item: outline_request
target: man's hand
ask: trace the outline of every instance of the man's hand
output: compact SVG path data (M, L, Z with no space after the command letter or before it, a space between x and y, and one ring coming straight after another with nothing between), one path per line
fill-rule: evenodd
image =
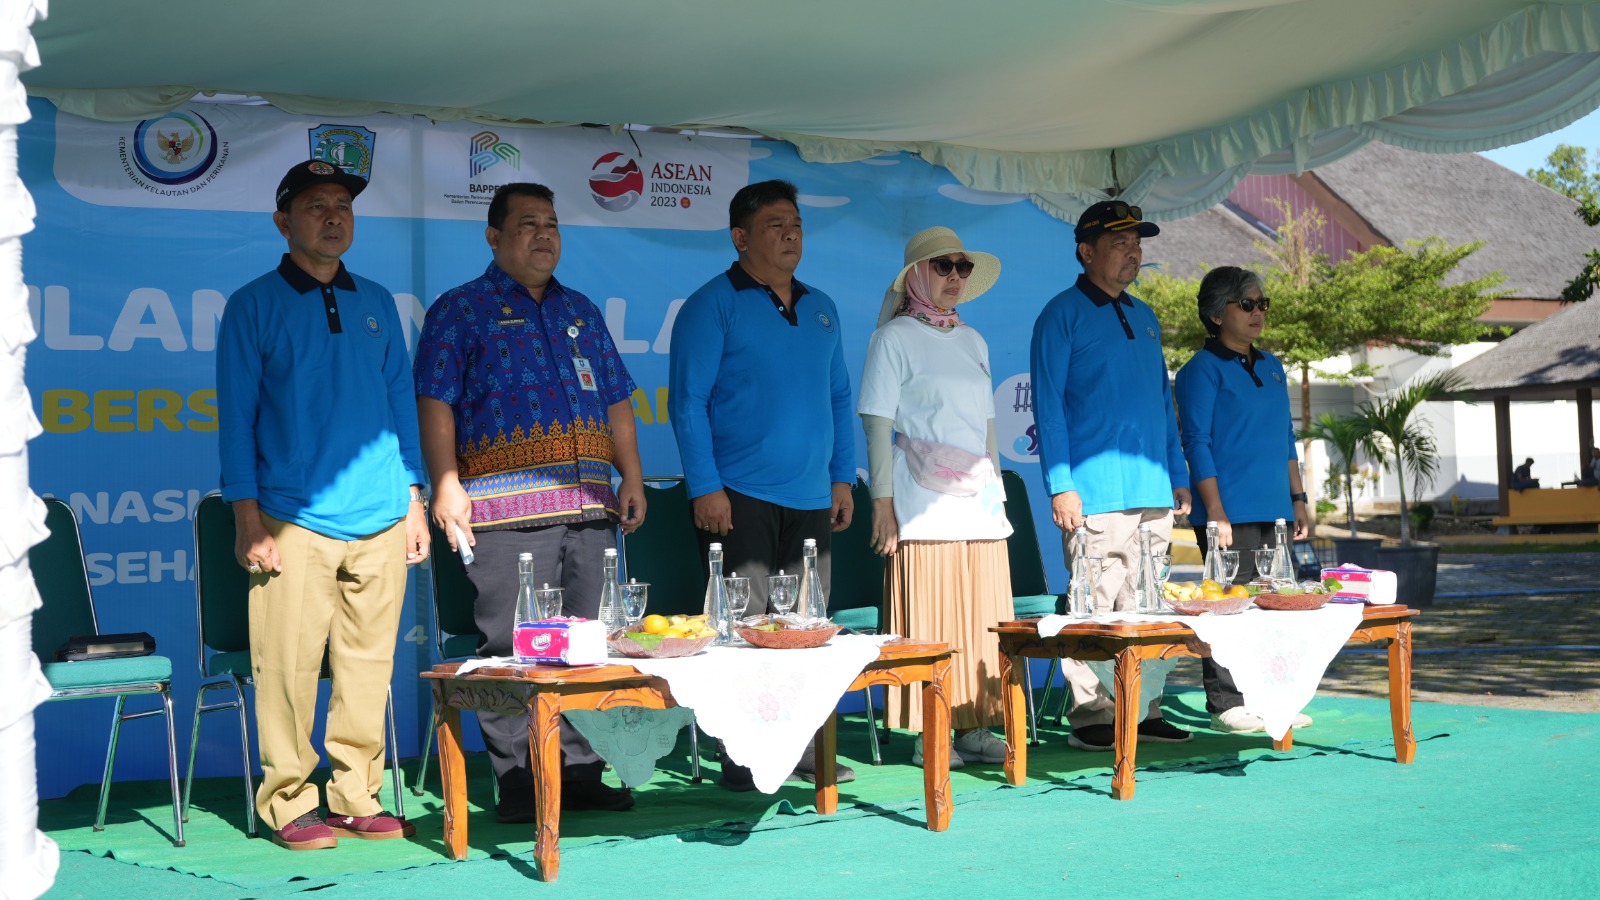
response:
M452 550L461 551L457 544L456 526L465 537L469 546L475 546L475 538L471 526L472 505L469 496L456 479L443 479L436 483L432 504L432 519L446 538Z
M853 518L853 506L852 485L837 482L832 484L831 516L832 526L832 531L839 532L848 528Z
M1295 501L1293 505L1294 527L1293 537L1296 541L1306 538L1309 533L1310 523L1306 501Z
M877 554L884 556L893 555L897 549L898 539L898 525L891 497L873 499L872 504L872 530L869 544Z
M620 526L625 535L631 533L640 527L645 519L646 505L646 497L642 479L623 478L618 490L619 509L622 515Z
M1056 525L1064 531L1071 532L1084 523L1085 519L1081 497L1077 491L1069 491L1051 496L1051 508L1052 518Z
M692 499L692 514L694 523L697 528L721 536L727 535L732 529L732 521L731 504L724 489L718 490Z
M423 504L411 501L405 518L406 540L406 559L408 565L415 565L427 559L430 550L431 540Z
M1192 503L1192 496L1189 488L1173 488L1173 509L1176 513L1187 514L1191 511Z
M1208 525L1213 524L1217 526L1219 550L1231 547L1233 540L1231 522L1226 515L1220 511L1208 520Z
M259 567L259 572L272 573L282 572L281 562L274 539L264 526L256 500L237 500L233 503L236 530L235 555L240 565L246 568Z

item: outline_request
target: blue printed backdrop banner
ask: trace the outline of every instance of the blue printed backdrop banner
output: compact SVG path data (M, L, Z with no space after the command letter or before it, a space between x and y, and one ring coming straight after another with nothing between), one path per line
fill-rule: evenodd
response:
M150 631L174 664L179 758L184 758L198 677L192 513L201 496L218 488L214 356L218 323L229 293L276 265L286 246L270 219L276 182L291 164L314 156L368 176L372 185L354 204L358 218L347 267L390 288L413 347L427 305L439 294L481 273L491 258L484 236L486 206L495 187L515 180L551 185L564 229L559 278L598 303L639 388L634 398L646 474L681 473L666 407L672 321L684 298L735 260L727 231L727 203L747 182L782 177L800 188L806 247L798 277L837 301L855 384L884 290L900 268L905 239L930 224L953 226L971 247L997 253L1004 267L996 288L960 312L990 343L1002 454L1027 480L1052 585L1065 589L1061 554L1038 477L1027 372L1031 324L1042 305L1078 275L1069 228L1016 196L976 192L956 184L946 172L905 154L840 165L805 164L786 143L587 128L530 129L374 115L336 120L293 116L267 106L197 104L145 122L105 123L71 117L36 99L21 135L21 173L39 208L38 228L25 238L25 276L40 337L31 347L27 379L45 433L31 445L33 488L68 500L79 518L103 630ZM99 779L110 701L48 704L39 710L40 795L51 797ZM414 673L431 663L426 590L418 586L401 621L394 680L402 754L416 754L428 701ZM118 778L161 778L166 763L157 725L132 723L119 751ZM199 775L237 774L236 726L225 717L208 717L200 736ZM857 466L865 468L865 442L857 435Z

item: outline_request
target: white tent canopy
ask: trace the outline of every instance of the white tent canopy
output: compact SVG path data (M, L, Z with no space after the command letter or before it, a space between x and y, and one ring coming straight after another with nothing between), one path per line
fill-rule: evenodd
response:
M992 4L835 0L780 4L727 0L594 0L584 3L490 0L445 5L429 0L342 3L278 0L265 4L170 0L154 7L117 0L75 0L35 29L46 66L24 78L31 92L83 117L134 120L170 111L205 91L257 96L296 114L399 113L533 125L583 123L747 130L793 142L809 161L850 161L897 149L915 152L974 189L1029 194L1047 211L1071 220L1086 203L1119 193L1157 218L1181 218L1219 202L1247 172L1292 172L1334 160L1374 139L1421 151L1463 152L1520 142L1564 126L1600 106L1600 3L1505 0L1013 0Z

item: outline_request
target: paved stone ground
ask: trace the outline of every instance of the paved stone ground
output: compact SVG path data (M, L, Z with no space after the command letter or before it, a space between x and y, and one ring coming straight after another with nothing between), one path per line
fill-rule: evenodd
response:
M1413 696L1416 701L1581 712L1600 712L1600 554L1590 552L1513 555L1445 553L1440 556L1438 598L1414 620ZM1334 660L1323 680L1320 693L1382 698L1387 696L1386 654L1349 648ZM1198 666L1179 665L1173 682L1198 685ZM1502 596L1485 596L1491 592L1515 592Z

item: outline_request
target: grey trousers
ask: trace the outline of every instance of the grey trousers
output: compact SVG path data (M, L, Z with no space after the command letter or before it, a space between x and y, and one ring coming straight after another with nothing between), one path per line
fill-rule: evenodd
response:
M1134 573L1139 557L1138 528L1143 522L1152 525L1154 552L1160 555L1169 551L1173 518L1171 508L1145 508L1087 515L1088 555L1104 559L1095 597L1095 611L1129 610L1134 607ZM1063 671L1072 696L1072 706L1068 718L1072 728L1113 724L1115 699L1085 663L1074 660L1063 660ZM1145 718L1161 718L1161 695L1156 695L1148 703ZM1071 565L1071 534L1065 534L1063 548Z
M511 655L518 582L517 556L525 551L533 554L537 583L563 588L563 615L597 618L603 575L603 550L615 547L614 525L607 520L568 525L555 525L513 530L476 531L473 564L464 568L477 591L473 612L482 639L480 657ZM534 781L530 760L527 715L481 712L477 715L503 801L510 797L513 803L530 802ZM561 725L563 781L594 781L600 778L605 763L563 717Z

